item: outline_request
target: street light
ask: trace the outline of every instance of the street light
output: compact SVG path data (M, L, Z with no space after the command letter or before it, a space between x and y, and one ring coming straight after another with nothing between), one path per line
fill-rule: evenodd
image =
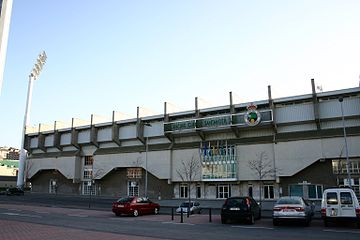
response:
M23 126L22 137L20 155L19 162L19 166L17 182L17 186L22 189L24 188L24 175L26 156L26 152L24 144L25 136L26 132L26 128L30 123L30 111L32 96L33 81L37 79L46 61L47 57L47 56L44 50L38 57L36 62L30 74L29 75L29 80L27 98Z
M145 197L148 197L148 136L146 136L145 143ZM151 127L153 126L149 123L144 123L144 126L147 126Z
M348 147L346 133L345 123L344 119L343 102L343 98L341 97L340 96L339 100L341 108L342 119L343 129L344 139L345 143L346 157L346 166L348 182L350 188L352 188L351 182L350 169L350 163L348 153Z

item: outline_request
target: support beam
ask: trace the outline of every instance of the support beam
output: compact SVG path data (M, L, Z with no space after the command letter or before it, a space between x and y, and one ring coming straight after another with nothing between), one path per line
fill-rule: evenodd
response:
M121 146L121 143L119 137L119 126L115 121L115 111L113 111L112 118L112 141L115 143L119 146Z
M38 140L38 148L42 150L44 152L48 151L47 150L45 146L45 135L40 132L39 131Z
M198 105L198 97L195 97L195 117L198 118L200 117L200 111Z
M95 126L94 124L95 124L94 120L94 116L92 113L91 117L91 121L90 136L90 143L97 147L98 148L99 148L99 144L97 140L98 138L98 130Z
M315 122L318 130L320 130L321 129L319 113L319 105L317 95L315 88L315 83L314 79L311 79L312 91L312 96L313 106Z
M146 141L144 137L144 124L141 119L140 116L139 107L137 107L137 115L136 132L136 137L141 143L145 145Z
M235 126L231 126L231 129L233 133L234 133L237 138L240 138L240 132L239 128Z
M97 140L98 132L98 128L97 128L93 125L91 125L90 132L90 143L97 147L98 148L99 148L99 144Z
M61 135L58 130L55 130L54 133L54 139L53 137L54 142L53 143L54 147L61 151L62 151L63 148L61 146Z
M229 92L230 107L230 113L233 114L235 113L235 108L233 103L233 99L232 92Z
M277 128L277 126L275 116L275 106L272 98L271 85L268 85L268 96L269 106L272 111L272 116L273 120L272 124L274 132L274 139L276 139L276 135L278 131Z
M74 128L72 128L71 131L71 145L78 149L80 149L80 147L78 143L78 131Z
M206 137L203 131L199 130L196 130L196 132L203 142L204 140L205 142Z
M119 125L114 122L113 121L112 128L112 141L118 145L119 146L121 146L121 143L119 139Z

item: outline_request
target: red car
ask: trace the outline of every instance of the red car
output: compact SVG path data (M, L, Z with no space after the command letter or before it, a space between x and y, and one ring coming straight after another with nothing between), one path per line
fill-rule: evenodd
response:
M118 199L116 202L113 202L112 207L112 212L114 212L116 216L120 216L122 214L135 216L136 217L141 214L158 214L160 209L160 205L156 203L153 202L146 197L139 197L133 196L135 197L126 197Z

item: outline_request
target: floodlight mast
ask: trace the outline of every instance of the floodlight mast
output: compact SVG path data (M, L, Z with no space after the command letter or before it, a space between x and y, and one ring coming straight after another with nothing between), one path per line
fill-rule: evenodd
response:
M19 162L19 167L17 181L17 187L23 189L24 187L25 179L24 177L26 157L27 153L25 149L25 141L26 127L30 125L30 110L32 97L33 81L37 79L38 78L45 63L47 58L45 51L42 51L44 52L40 53L34 66L32 70L29 75L29 81L28 88L26 105L23 126L22 133L22 137L20 153Z

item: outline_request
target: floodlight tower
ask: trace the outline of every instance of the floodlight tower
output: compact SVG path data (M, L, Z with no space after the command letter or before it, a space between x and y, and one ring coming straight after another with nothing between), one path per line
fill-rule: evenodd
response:
M32 96L33 81L37 79L38 78L47 58L45 51L41 52L43 53L40 53L34 66L32 70L29 75L29 81L28 88L26 105L23 125L22 136L20 155L19 162L19 166L17 182L17 187L18 187L22 189L24 188L24 181L25 183L24 175L25 165L27 152L26 152L24 144L25 140L26 128L30 123L30 111Z

